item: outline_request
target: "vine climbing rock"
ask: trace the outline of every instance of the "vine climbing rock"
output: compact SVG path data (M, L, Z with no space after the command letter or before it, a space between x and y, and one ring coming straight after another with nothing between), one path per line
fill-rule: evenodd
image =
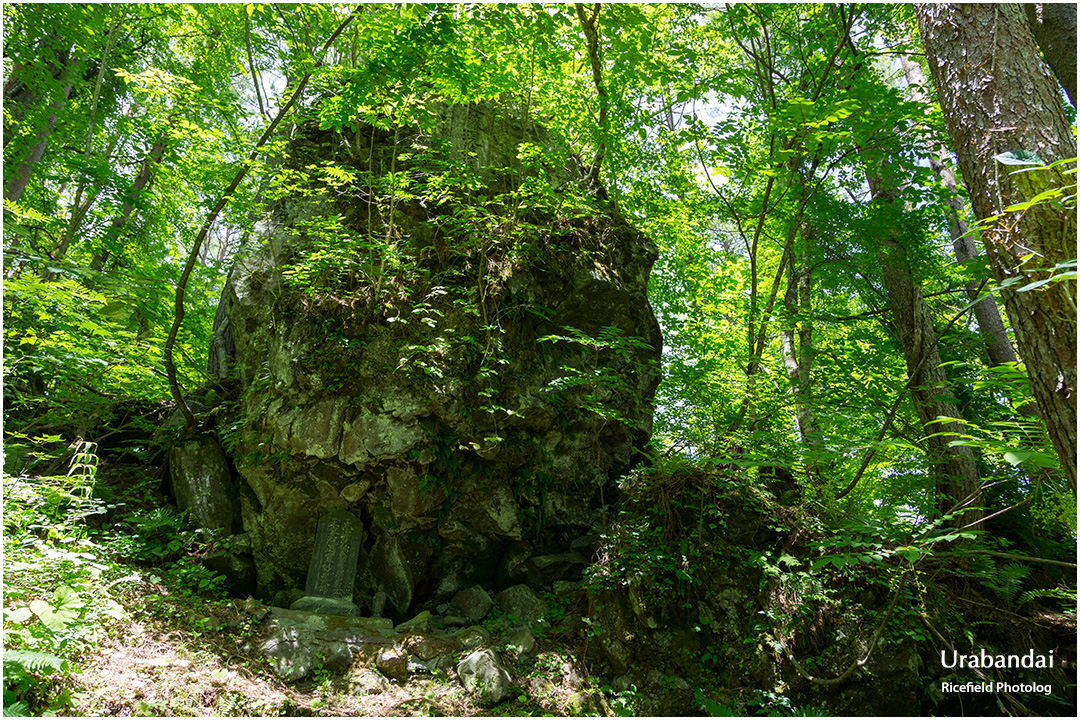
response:
M478 584L494 592L516 585L578 579L607 509L618 498L617 479L635 465L650 437L661 337L645 291L657 248L614 210L598 208L585 189L577 161L543 129L493 105L430 107L427 115L396 129L362 127L356 132L299 127L280 173L294 189L275 200L230 274L215 324L212 371L240 386L240 414L226 443L241 480L242 529L251 536L260 597L285 607L303 592L319 518L340 510L354 512L364 528L353 595L362 612L401 620Z

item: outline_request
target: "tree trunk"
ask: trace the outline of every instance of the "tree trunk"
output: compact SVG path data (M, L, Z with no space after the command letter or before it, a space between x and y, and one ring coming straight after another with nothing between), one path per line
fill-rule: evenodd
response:
M948 150L927 139L926 144L929 156L931 169L947 191L946 203L950 210L948 215L949 229L957 262L967 264L979 254L975 239L962 216L964 205L959 193L954 173L942 160L948 156ZM972 279L966 282L965 289L969 299L976 302L972 308L978 324L990 366L1017 362L1018 358L1009 339L1001 314L991 295L986 295L977 300L980 294L979 283ZM923 91L926 81L920 65L911 61L904 55L900 59L912 97L919 103L929 105L930 101ZM1037 416L1037 411L1033 405L1025 404L1018 410L1026 415Z
M17 204L29 182L34 165L40 161L43 156L50 137L58 121L58 116L70 96L75 80L74 64L70 63L64 68L61 80L62 85L59 95L50 106L50 114L46 117L44 125L39 131L35 139L35 143L25 159L21 161L5 186L3 199Z
M939 512L946 513L958 504L979 505L981 501L981 481L974 453L968 446L949 447L950 437L962 434L964 429L957 422L938 422L939 417L961 417L952 396L947 375L942 367L932 315L912 270L908 254L896 230L884 233L879 258L894 322L903 348L911 389L910 393L917 414L922 425L929 459L933 468ZM889 216L899 212L899 191L894 187L886 186L878 176L868 172L867 177L874 200L881 202L883 226L900 227ZM950 524L960 528L979 519L983 511L972 509L956 515Z
M804 463L808 477L812 481L819 481L821 477L820 460L824 450L823 435L811 403L811 370L813 350L813 326L810 301L811 279L810 268L801 260L802 253L794 252L789 256L787 270L788 284L784 299L787 321L780 330L781 349L784 366L788 376L794 399L796 419L806 459ZM813 244L814 227L803 223L802 232L803 247Z
M1077 6L1073 3L1024 3L1023 6L1029 26L1044 59L1053 71L1074 106L1076 106L1077 16Z
M94 271L101 271L112 252L118 248L121 234L134 212L136 204L144 193L148 190L152 182L154 168L163 158L167 146L164 139L159 139L151 148L143 162L122 207L120 214L113 219L106 231L101 252L94 257L91 266Z
M1042 60L1022 11L1018 4L917 4L914 9L946 124L976 216L982 220L1001 215L982 230L981 237L998 283L1011 282L1000 291L1032 384L1032 391L1075 494L1077 451L1076 420L1076 279L1049 282L1022 292L1017 290L1051 277L1050 267L1076 259L1076 211L1058 204L1042 203L1022 211L1004 212L1005 208L1030 200L1041 190L1073 184L1075 178L1064 174L1065 166L1010 175L1017 168L998 163L994 156L1020 150L1035 153L1045 163L1076 157L1076 147L1062 107L1054 77Z

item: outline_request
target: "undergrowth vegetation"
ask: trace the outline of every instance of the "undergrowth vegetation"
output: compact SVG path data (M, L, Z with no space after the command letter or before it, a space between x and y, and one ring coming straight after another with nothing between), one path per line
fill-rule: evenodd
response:
M164 507L156 490L159 481L148 475L135 475L123 491L97 483L98 459L91 444L80 443L71 455L69 474L56 476L4 475L4 708L18 714L71 711L77 704L69 676L115 628L130 620L132 613L159 610L143 593L147 586L161 586L168 595L191 600L222 598L221 579L200 565L196 558L208 539L186 525L184 516Z
M907 688L885 681L892 658L919 655L935 667L941 647L954 647L965 654L990 645L998 652L1020 654L1075 625L1077 601L1070 562L1069 533L1063 528L1043 525L1047 563L1007 552L1013 545L1001 532L950 529L947 519L908 523L853 516L828 519L808 513L800 504L781 503L769 488L774 468L737 468L725 463L681 463L669 459L663 468L643 468L622 480L623 507L604 535L601 550L586 577L596 615L590 632L594 643L605 647L605 635L620 638L639 663L690 683L698 708L709 714L814 714L827 704L838 712L830 696L817 691L867 664L881 674L874 692L884 699L891 693L911 692L911 702L938 703L933 670ZM1074 691L1067 672L1057 671L1051 697L1032 693L1016 698L1015 708L1036 707L1054 714L1071 705ZM992 631L1009 617L1029 625L1021 636ZM632 702L637 713L662 714L665 708L637 695ZM773 696L763 690L781 682L790 690ZM1011 519L1039 525L1037 517L1019 513ZM654 647L671 647L661 658L649 653ZM786 667L782 682L775 673Z

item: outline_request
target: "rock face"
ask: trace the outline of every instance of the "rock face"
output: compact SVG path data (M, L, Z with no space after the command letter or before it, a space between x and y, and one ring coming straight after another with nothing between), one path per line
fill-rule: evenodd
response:
M492 589L578 578L586 560L573 549L587 546L606 508L619 497L615 480L636 463L635 452L650 439L661 335L645 293L656 247L615 213L588 208L574 159L556 149L543 131L484 107L434 109L418 127L341 134L304 125L292 143L287 171L305 189L276 199L252 244L233 269L215 324L212 370L222 379L239 380L243 418L233 459L241 479L242 528L251 536L261 598L286 606L303 591L319 518L346 509L359 517L364 533L352 599L365 613L379 596L377 613L401 621L421 602L446 600L478 583ZM390 169L409 194L391 198L386 191ZM321 176L317 168L332 160L338 170Z

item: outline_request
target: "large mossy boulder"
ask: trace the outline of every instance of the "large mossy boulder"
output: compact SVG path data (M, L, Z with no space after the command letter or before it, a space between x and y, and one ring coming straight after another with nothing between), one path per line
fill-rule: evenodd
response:
M292 601L304 586L319 517L346 508L361 518L365 533L354 597L364 611L378 595L381 611L400 619L422 600L446 600L477 582L496 589L559 573L580 574L582 563L565 563L540 574L529 559L567 553L596 527L618 493L616 479L632 468L650 437L661 337L645 292L656 247L624 219L587 197L576 162L543 131L489 106L432 108L425 125L387 130L367 126L345 133L303 124L292 140L278 198L232 272L219 309L211 366L218 376L240 381L243 416L233 459L242 480L243 529L251 535L262 597L280 604Z

